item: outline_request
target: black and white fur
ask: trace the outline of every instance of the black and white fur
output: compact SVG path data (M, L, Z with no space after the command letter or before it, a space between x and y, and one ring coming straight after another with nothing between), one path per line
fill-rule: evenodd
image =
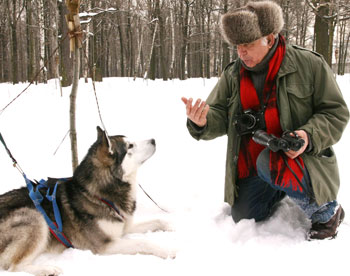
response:
M90 250L96 254L151 254L162 258L175 257L174 253L144 239L132 239L126 234L135 233L143 233L149 231L169 231L169 226L165 221L155 220L137 224L133 224L133 216L136 206L136 177L139 166L153 155L156 147L153 139L140 142L130 142L123 136L108 136L98 127L98 139L90 148L87 154L74 173L72 178L58 185L57 194L57 202L60 209L63 225L63 232L77 249ZM58 275L62 272L59 268L50 266L36 266L31 263L40 254L49 250L63 250L64 248L51 234L43 216L37 211L28 195L27 187L8 192L0 196L0 267L12 271L22 271L41 276L50 275ZM52 220L55 220L50 202L44 201L42 205ZM100 200L106 199L114 203L120 214Z

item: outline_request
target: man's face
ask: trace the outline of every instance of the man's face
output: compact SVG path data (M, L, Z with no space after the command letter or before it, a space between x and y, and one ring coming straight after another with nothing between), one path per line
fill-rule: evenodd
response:
M272 38L273 40L273 35L271 36L269 35L268 37L264 37L247 44L241 44L237 45L237 52L239 56L240 59L244 62L246 66L250 67L254 67L261 62L266 55L273 44L270 39Z

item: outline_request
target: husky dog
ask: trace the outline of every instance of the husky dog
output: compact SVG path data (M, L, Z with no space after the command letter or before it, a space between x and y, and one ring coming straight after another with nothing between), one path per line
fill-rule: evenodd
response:
M91 146L86 156L74 172L73 177L59 184L56 195L57 203L61 214L64 234L76 249L89 250L96 254L150 254L163 258L174 257L174 253L144 240L128 238L126 234L160 230L165 231L169 230L168 224L160 220L156 220L133 225L132 219L136 206L136 173L139 166L155 153L155 139L147 140L140 142L130 142L123 136L113 136L107 137L105 132L98 127L98 140ZM62 271L57 267L32 265L32 261L40 254L48 250L56 249L63 250L64 246L50 233L49 228L43 216L38 212L28 194L28 189L24 187L6 193L0 196L0 267L12 271L22 271L37 275L59 275ZM54 215L51 204L48 200L44 200L42 206L50 218L54 221Z

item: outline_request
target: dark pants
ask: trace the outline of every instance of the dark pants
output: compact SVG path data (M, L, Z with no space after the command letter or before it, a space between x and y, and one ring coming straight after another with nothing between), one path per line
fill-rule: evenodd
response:
M260 221L265 219L271 215L273 211L276 204L284 198L285 192L274 189L267 183L257 176L253 176L255 177L251 177L239 180L237 184L238 188L238 195L232 208L232 218L236 223L242 219L255 219L255 221Z
M255 219L255 221L260 221L265 219L271 215L275 209L275 205L284 198L286 194L292 198L298 198L309 201L308 191L310 188L306 189L302 192L292 190L291 186L287 187L281 187L274 184L271 180L269 164L270 160L269 150L265 149L260 154L257 160L257 164L258 176L250 177L244 179L240 179L237 184L238 190L238 197L236 197L234 205L232 208L232 216L234 221L237 222L243 219ZM310 187L310 180L306 169L304 177L300 180L305 188Z

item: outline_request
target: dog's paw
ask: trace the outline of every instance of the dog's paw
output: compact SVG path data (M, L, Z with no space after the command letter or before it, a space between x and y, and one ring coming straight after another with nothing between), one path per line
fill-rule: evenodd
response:
M42 271L38 271L38 273L34 275L39 276L57 276L63 273L63 271L59 268L55 266L44 266L40 268L41 270Z
M155 220L154 223L153 231L169 231L171 232L175 230L175 227L174 229L173 225L166 221L158 219L159 220Z
M176 257L177 251L175 250L169 250L168 253L167 259L175 259Z
M160 249L156 252L153 252L153 254L163 259L175 259L176 257L176 252L177 254L176 250L172 249Z
M63 271L59 268L54 266L48 265L23 265L19 267L17 267L10 271L20 271L27 272L36 276L57 276L63 273Z
M54 266L50 266L44 265L46 266L42 266L38 267L38 269L35 273L34 275L39 276L57 276L64 273L63 272L60 268Z

